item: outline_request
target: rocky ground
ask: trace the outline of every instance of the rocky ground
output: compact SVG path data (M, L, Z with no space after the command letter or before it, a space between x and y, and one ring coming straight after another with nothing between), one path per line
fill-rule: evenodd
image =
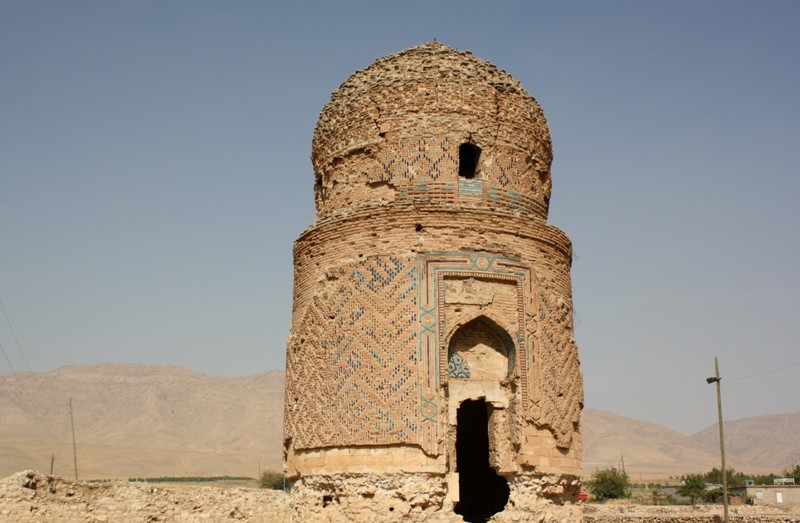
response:
M299 521L291 512L288 496L282 491L245 487L224 488L216 487L164 487L146 483L131 483L124 481L101 483L75 482L26 470L0 480L0 522L28 523L37 522L173 522L192 523L196 522L241 521L261 523L294 523ZM658 507L634 505L586 505L584 512L584 523L714 523L722 521L722 507ZM731 508L731 523L800 523L800 507L781 508L740 506ZM320 521L334 521L337 519L320 514ZM388 513L386 518L376 518L375 521L394 521ZM536 515L518 521L539 521Z
M37 522L196 522L241 521L271 523L289 522L288 511L288 496L282 491L254 488L230 488L208 487L186 488L164 488L152 484L121 481L105 483L89 483L68 481L58 477L47 476L33 471L24 471L0 480L0 522L18 523Z

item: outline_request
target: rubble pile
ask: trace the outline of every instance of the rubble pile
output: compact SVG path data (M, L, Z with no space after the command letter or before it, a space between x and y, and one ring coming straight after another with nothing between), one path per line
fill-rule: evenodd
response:
M209 487L187 488L164 488L146 483L131 483L124 481L101 483L76 482L31 471L24 471L0 480L0 522L28 523L47 521L72 522L187 522L241 521L271 523L291 522L288 514L288 496L282 491L255 488L227 488Z

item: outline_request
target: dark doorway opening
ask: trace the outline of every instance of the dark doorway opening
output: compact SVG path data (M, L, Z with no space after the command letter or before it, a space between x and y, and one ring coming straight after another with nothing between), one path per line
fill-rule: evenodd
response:
M474 178L476 174L481 151L481 149L473 144L469 143L464 143L459 146L459 176L470 179Z
M455 512L471 523L484 523L493 515L503 510L508 501L510 492L506 479L496 473L489 465L488 408L484 399L463 401L458 410L457 417L456 452L457 470L459 474L459 501L455 507Z

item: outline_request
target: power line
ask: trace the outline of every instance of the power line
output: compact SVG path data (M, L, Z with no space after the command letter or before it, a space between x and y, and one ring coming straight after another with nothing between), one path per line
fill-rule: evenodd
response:
M4 347L0 341L0 350L2 350L2 352L13 374L17 374L10 360Z
M735 381L753 378L777 372L779 371L793 366L800 365L800 360L783 366L781 367L755 374L744 376L732 378L726 378L726 381Z
M32 370L23 352L14 329L11 323L5 307L1 298L0 300L0 308L2 308L5 317L10 330L12 334L19 352L23 359L29 372Z

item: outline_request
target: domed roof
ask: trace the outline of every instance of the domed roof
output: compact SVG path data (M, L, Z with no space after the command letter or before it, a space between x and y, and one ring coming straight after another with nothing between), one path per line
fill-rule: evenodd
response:
M369 66L351 75L334 93L322 111L314 134L312 160L316 170L321 164L347 152L350 148L362 146L377 139L379 134L410 135L451 132L462 130L475 138L481 135L492 141L499 140L534 153L549 167L552 157L550 133L541 107L512 76L487 61L474 57L470 51L459 51L434 40L379 59Z
M369 66L353 74L335 91L321 113L313 138L312 157L316 179L315 190L319 215L389 201L395 198L380 185L385 182L393 188L449 183L457 185L464 159L459 157L466 147L476 170L466 176L502 195L508 209L546 217L550 191L550 168L552 153L549 129L540 106L511 75L467 51L459 51L437 42L429 42L379 59ZM495 205L485 199L474 204Z

